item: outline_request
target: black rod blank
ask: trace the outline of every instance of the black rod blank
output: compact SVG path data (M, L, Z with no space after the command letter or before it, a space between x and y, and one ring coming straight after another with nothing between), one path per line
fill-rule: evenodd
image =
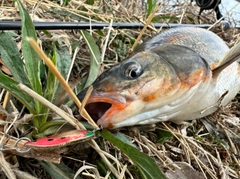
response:
M48 30L67 29L101 29L105 28L109 26L109 23L97 22L91 22L93 23L85 22L34 22L35 29L38 30ZM184 27L188 26L189 27L196 27L207 28L211 27L211 24L175 24L169 23L171 24L156 23L152 23L152 25L156 28L161 28ZM0 21L0 30L21 30L21 25L22 27L21 21ZM143 28L145 24L139 23L124 23L118 22L120 23L113 23L112 26L113 28L126 29L134 29Z

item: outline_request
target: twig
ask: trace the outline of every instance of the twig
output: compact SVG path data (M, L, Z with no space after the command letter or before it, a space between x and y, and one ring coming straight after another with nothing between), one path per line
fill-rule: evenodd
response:
M112 19L109 25L108 30L108 31L105 42L104 46L102 50L101 64L102 63L103 63L106 50L109 39L109 38L111 31L113 28L112 27L113 21Z
M180 169L180 167L171 160L165 153L163 153L160 151L155 147L154 148L153 142L148 139L144 136L140 135L142 136L140 136L143 141L149 148L157 157L162 163L166 166L172 165L175 169L176 168Z
M2 104L3 109L5 109L9 98L10 93L8 92L10 91L7 91L4 98L3 105Z
M13 170L18 179L38 179L38 178L33 176L26 172L24 172L18 169L13 168L12 170Z
M102 178L99 173L99 172L96 167L85 165L80 168L78 170L75 174L75 175L73 179L76 179L77 178L79 174L83 173L84 170L91 170L94 175L91 175L95 177L94 178L102 179L100 178Z
M87 102L87 101L89 98L93 89L92 85L90 86L89 87L85 96L83 100L82 101L82 105L80 109L79 108L80 114L81 116L85 116L84 115L83 111Z
M125 178L125 174L127 167L127 165L124 165L120 175L119 178L120 179L124 179Z
M110 161L109 163L109 161L106 157L103 152L99 147L94 140L91 140L91 143L88 143L92 146L91 147L95 149L102 158L103 159L105 163L115 176L117 178L119 178L119 174L118 172L114 167Z
M155 26L149 24L148 27L149 28L154 31L157 32L159 31L155 28L157 27L153 27ZM141 19L138 18L138 19L141 23L145 25L147 23Z
M71 72L76 58L76 56L79 50L79 47L77 47L74 52L72 60L70 66L69 71L66 78L66 82L68 83Z
M162 3L160 1L158 4L150 15L147 19L146 23L140 33L135 42L130 50L130 52L132 52L138 43L142 36L145 31L150 23L151 23L152 19L153 18L155 14L158 10Z
M16 179L16 175L15 177L14 173L11 168L9 164L10 163L7 163L2 152L0 150L0 160L1 170L3 170L7 177L7 178L12 179Z
M204 167L209 174L213 178L217 179L217 178L211 170L196 156L190 147L189 148L188 142L186 142L184 138L182 138L184 140L182 140L177 136L180 135L182 137L184 137L184 136L180 134L182 133L177 133L173 131L164 123L163 124L167 129L168 130L172 133L175 138L176 136L176 138L190 153L194 158L200 168L200 169L202 172L205 178L208 178L204 172L203 169ZM192 142L190 139L189 141Z

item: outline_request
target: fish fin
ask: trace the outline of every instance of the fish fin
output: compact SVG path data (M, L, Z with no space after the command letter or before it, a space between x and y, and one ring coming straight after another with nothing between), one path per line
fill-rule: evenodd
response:
M237 60L240 59L240 43L239 43L234 46L224 55L220 61L220 63L216 68L212 69L213 78L216 78L221 72L223 70L228 66Z

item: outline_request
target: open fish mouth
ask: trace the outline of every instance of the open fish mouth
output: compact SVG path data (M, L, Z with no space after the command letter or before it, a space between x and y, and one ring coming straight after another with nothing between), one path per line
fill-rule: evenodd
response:
M100 119L112 106L112 104L111 103L101 102L91 102L93 103L88 103L85 107L86 111L88 112L91 117L95 122L99 120L97 119Z
M114 124L111 122L114 121L114 116L118 113L122 111L126 108L127 104L126 98L122 96L118 95L108 95L106 98L105 94L98 94L96 95L94 94L90 96L85 107L86 110L95 122L97 122L97 124L105 128L112 128Z

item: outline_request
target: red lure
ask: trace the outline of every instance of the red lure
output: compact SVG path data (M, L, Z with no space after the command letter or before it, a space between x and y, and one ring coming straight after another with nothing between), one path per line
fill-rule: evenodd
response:
M48 148L57 148L63 146L65 146L79 142L84 142L84 141L92 139L95 135L94 132L85 130L71 130L73 131L68 131L60 133L57 133L50 136L38 139L37 140L32 142L30 141L25 143L25 145L31 148L38 148L36 149L43 148L41 149Z

